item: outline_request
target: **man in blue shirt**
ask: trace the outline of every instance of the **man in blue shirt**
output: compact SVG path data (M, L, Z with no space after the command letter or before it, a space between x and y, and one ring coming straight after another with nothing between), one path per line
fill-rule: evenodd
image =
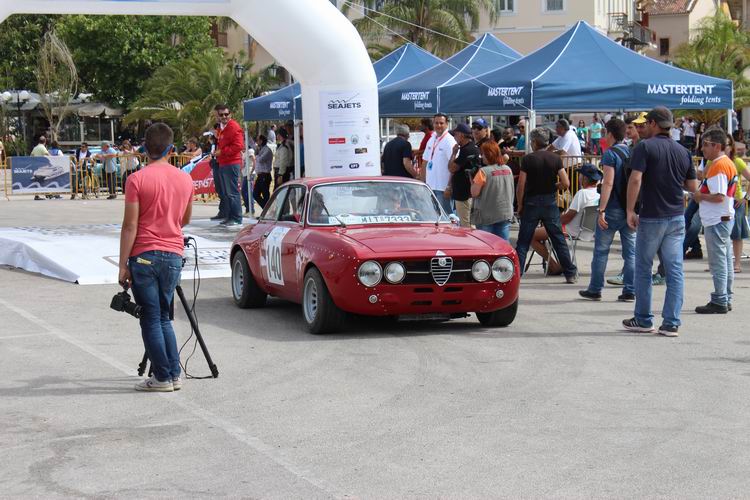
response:
M682 246L685 230L683 189L693 193L697 188L696 172L689 152L670 138L669 132L673 124L672 114L667 108L659 106L647 113L647 138L634 148L631 164L632 172L628 183L627 200L627 220L630 227L636 231L635 282L635 317L623 321L623 325L627 330L639 332L654 332L653 317L651 305L652 293L651 272L654 258L660 250L666 274L666 294L662 314L663 322L657 332L663 336L677 337L684 292L683 259ZM640 212L636 214L636 204L639 192L641 196Z
M599 208L598 224L596 229L594 253L591 265L592 273L588 288L579 292L580 296L589 300L601 301L601 292L604 286L604 275L607 264L609 251L615 236L619 232L622 245L622 256L624 261L623 274L623 291L617 300L630 303L635 300L634 278L635 232L628 226L625 209L627 193L627 177L626 166L630 160L630 151L624 142L626 127L625 122L615 118L606 123L606 138L610 148L604 153L601 162L604 171Z

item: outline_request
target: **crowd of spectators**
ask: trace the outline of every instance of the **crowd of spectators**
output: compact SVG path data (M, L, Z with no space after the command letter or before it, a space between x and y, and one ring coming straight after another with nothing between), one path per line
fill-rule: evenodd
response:
M741 129L728 136L721 128L696 122L691 116L675 120L670 110L658 107L648 112L620 118L595 114L589 124L580 119L575 126L560 118L551 130L542 126L526 133L527 122L522 120L513 127L489 127L484 118L459 124L449 131L449 118L441 113L421 122L420 131L425 134L419 149L412 151L407 125L397 125L397 136L386 144L381 158L383 174L423 179L432 189L446 214L455 214L460 225L487 231L509 240L512 220L520 222L516 248L523 273L531 249L542 257L547 275L563 274L567 283L577 283L579 270L567 243L581 236L584 213L589 211L594 218L587 229L594 243L590 282L578 295L583 299L601 302L610 248L619 234L623 266L618 275L605 281L623 287L616 300L634 303L634 316L622 322L626 329L677 337L684 292L683 258L703 258L698 234L704 229L709 265L715 289L707 305L695 307L698 314L721 314L731 311L733 274L741 272L742 244L750 232L746 216L746 198L741 179L750 180L750 171L744 163L744 133ZM656 328L652 311L652 286L667 285L661 324ZM528 139L531 152L525 152Z

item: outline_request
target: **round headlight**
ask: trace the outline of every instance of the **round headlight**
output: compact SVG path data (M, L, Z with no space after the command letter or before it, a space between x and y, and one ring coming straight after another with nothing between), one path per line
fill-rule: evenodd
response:
M483 282L490 278L491 270L489 263L484 260L479 260L474 263L471 270L472 276L476 281Z
M514 265L511 259L505 257L501 257L494 261L492 268L492 274L494 279L499 282L504 283L508 281L513 278L514 272Z
M379 263L374 261L367 261L360 265L358 272L358 279L365 287L374 287L381 281L382 275L382 269Z
M396 284L401 283L404 279L406 275L406 271L405 267L402 263L398 262L392 262L387 264L384 271L384 276L387 281L392 284Z

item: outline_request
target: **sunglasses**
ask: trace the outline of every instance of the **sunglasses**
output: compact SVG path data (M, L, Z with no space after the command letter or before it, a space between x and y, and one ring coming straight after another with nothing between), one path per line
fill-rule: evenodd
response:
M712 141L704 140L702 142L704 146L707 145L714 145L718 146L723 147L723 145Z
M218 116L221 117L227 117L231 115L230 111L225 113L218 113Z

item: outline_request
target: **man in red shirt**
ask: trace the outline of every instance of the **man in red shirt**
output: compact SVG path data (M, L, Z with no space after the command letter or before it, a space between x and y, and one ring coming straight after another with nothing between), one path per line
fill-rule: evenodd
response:
M182 271L183 239L182 227L190 222L192 210L193 184L190 176L169 164L165 158L172 149L173 132L166 124L158 123L148 128L145 135L145 148L150 164L127 178L125 209L120 241L119 282L123 287L131 286L136 303L141 306L140 326L147 355L151 362L153 375L134 386L136 390L152 392L170 392L181 388L179 356L175 335L170 319L170 305Z
M244 135L241 127L235 120L231 119L231 112L226 105L220 104L214 107L219 121L218 139L217 148L215 152L219 165L219 179L227 204L227 218L221 224L227 226L238 225L242 224L242 212L241 197L238 185L240 176L242 160L242 153L244 149Z

